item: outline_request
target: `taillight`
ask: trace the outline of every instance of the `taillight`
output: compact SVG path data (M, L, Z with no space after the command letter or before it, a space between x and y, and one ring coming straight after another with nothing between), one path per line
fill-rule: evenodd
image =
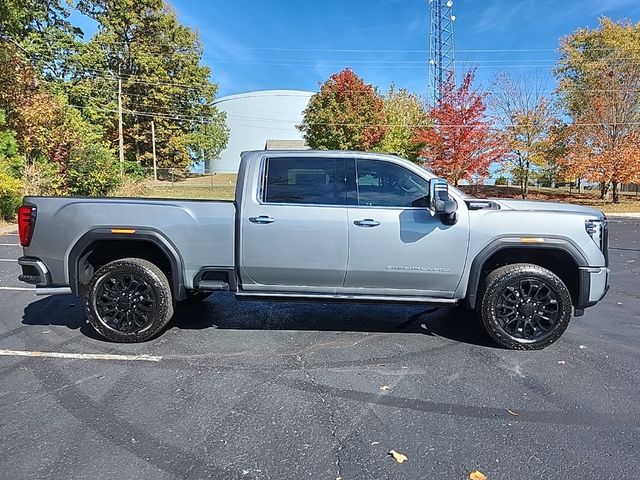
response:
M18 217L19 237L21 246L25 247L29 246L34 228L36 208L32 206L23 205L18 208Z

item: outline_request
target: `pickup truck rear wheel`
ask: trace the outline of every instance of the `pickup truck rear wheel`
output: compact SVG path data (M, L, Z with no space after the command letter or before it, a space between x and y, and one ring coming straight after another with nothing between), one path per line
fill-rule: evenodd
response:
M499 344L510 349L532 350L544 348L557 340L567 328L571 317L571 298L569 290L560 278L552 272L542 267L531 264L513 264L496 269L486 277L478 311L480 319L489 335Z
M140 342L150 339L165 327L173 315L172 293L167 277L157 266L148 261L136 258L125 258L108 263L96 271L85 290L85 307L89 323L106 339L116 342Z

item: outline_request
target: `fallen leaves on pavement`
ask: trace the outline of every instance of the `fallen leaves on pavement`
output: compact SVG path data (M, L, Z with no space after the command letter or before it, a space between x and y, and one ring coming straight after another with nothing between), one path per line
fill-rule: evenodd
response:
M393 457L396 461L397 463L401 464L409 459L408 458L408 457L401 453L397 452L394 450L390 450L388 454L389 455Z
M472 480L487 480L487 477L481 472L477 470L475 470L469 474L469 479Z

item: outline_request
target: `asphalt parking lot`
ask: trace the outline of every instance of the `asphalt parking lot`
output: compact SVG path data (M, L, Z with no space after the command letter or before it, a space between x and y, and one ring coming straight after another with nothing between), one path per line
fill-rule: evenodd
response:
M543 352L513 352L496 347L465 310L450 308L236 302L231 294L219 295L200 305L179 308L169 330L152 342L130 345L111 344L99 339L85 322L79 300L70 296L36 297L17 281L19 248L17 235L0 236L0 369L0 478L99 478L379 479L468 479L470 471L479 470L490 479L551 479L638 479L640 458L640 219L611 219L611 289L605 300L573 321L564 337ZM7 355L7 350L91 355L106 354L104 358L56 358ZM400 465L386 454L393 449L406 455L409 460Z

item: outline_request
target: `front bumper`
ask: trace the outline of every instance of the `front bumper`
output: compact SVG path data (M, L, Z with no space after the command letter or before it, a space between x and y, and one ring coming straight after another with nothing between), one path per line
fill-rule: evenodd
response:
M578 301L575 309L583 309L593 306L603 298L609 289L609 279L610 269L607 267L582 267L579 269L580 275L580 287Z

